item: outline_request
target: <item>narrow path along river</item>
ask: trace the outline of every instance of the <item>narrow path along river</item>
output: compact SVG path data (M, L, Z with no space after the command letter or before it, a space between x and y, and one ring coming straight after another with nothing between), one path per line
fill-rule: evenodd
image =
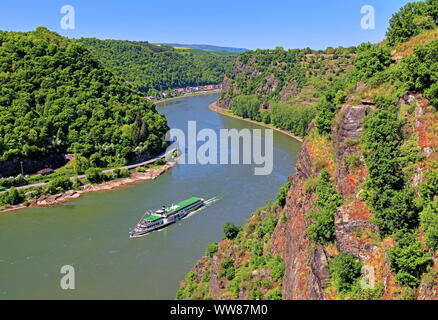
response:
M269 200L274 200L277 192L288 176L293 174L300 143L278 132L274 132L274 168L272 174L264 176L255 176L253 165L177 165L157 179L106 192L86 194L76 200L48 208L33 208L0 215L0 299L173 299L180 281L201 256L209 243L220 240L223 235L222 227L228 220L242 225L250 214ZM210 128L217 132L223 128L261 128L255 125L214 113L207 106L218 98L217 93L183 98L163 103L156 108L166 115L170 126L187 131L187 120L197 120L197 129ZM216 198L216 202L176 224L138 239L129 239L128 231L138 220L146 209L154 209L183 200L193 195L207 199ZM63 275L59 271L63 265L72 265L75 269L75 290L61 290L60 282Z

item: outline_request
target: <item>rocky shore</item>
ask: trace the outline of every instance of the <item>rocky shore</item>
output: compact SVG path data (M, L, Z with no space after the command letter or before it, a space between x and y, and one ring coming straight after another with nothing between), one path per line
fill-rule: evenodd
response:
M31 207L48 207L56 204L73 200L79 198L83 193L93 192L106 191L118 188L137 182L151 180L155 179L175 165L175 162L170 162L161 167L149 169L145 173L137 172L133 172L130 177L111 181L96 185L88 184L81 186L79 190L70 190L59 194L51 195L43 195L38 198L28 200L29 205L27 206L21 204L9 207L1 211L0 212L1 213L9 212Z

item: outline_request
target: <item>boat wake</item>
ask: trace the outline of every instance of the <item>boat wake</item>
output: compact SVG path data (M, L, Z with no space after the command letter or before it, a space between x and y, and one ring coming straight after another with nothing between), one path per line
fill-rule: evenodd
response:
M190 217L208 207L220 200L221 199L215 196L216 197L209 198L211 199L204 200L204 206L203 206L196 210L192 212L191 212L185 217L181 220L184 220Z

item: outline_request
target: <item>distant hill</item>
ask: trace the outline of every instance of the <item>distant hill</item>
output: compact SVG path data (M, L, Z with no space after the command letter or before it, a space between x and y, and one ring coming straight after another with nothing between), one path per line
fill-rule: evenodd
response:
M173 47L179 47L195 49L213 51L231 52L236 53L241 53L247 51L249 51L249 49L242 48L224 47L211 45L199 44L187 44L167 43L157 43L157 44L170 46Z
M158 91L186 87L221 83L225 74L227 67L231 67L237 53L218 52L185 48L175 48L163 45L153 45L147 42L140 42L120 40L101 40L93 38L83 38L78 40L86 45L102 64L136 89L150 96L156 96Z

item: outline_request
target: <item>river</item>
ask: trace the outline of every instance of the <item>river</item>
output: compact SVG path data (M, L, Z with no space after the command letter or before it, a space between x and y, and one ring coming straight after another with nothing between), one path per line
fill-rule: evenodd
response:
M289 175L293 174L300 143L278 132L274 132L274 169L271 175L255 176L253 165L177 165L154 181L147 181L107 192L86 194L76 200L47 208L32 208L0 215L0 299L174 299L179 283L200 257L209 243L219 241L223 236L223 226L228 220L240 225L246 221L250 214L269 200L274 200L278 190ZM212 112L207 106L219 97L216 93L172 100L159 105L156 109L167 116L170 127L186 130L188 120L196 120L198 129L211 128L217 132L223 128L261 128L255 125ZM176 224L138 239L128 239L128 231L138 220L146 209L152 209L178 202L192 196L218 199L209 206ZM62 290L60 284L61 276L60 270L63 265L72 265L75 271L75 290Z

